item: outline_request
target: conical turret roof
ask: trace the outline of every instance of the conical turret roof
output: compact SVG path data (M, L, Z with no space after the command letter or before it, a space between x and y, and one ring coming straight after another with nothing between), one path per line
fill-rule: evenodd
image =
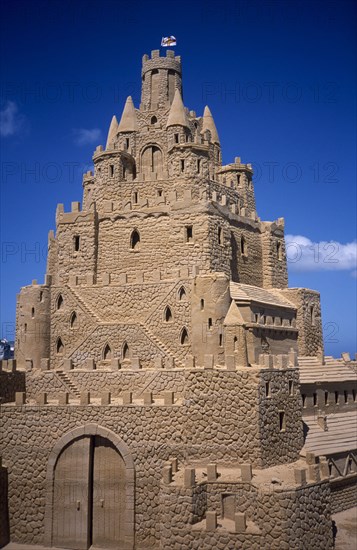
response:
M131 96L129 96L126 101L121 118L118 128L117 132L130 132L137 131L138 127L137 126L137 122L135 108Z
M169 126L178 125L186 127L189 127L189 125L184 105L181 96L179 89L176 89L173 101L170 110L166 126L167 129Z
M116 117L115 114L112 118L108 133L107 141L106 145L106 149L108 149L108 148L114 140L115 137L118 130L118 122Z
M218 134L214 121L213 117L210 110L208 106L205 106L203 117L202 132L209 130L211 134L211 139L213 143L220 143Z

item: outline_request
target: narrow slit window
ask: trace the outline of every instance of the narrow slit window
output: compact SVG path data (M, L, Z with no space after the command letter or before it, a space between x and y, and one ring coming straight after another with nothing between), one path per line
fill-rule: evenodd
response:
M43 302L43 293L41 290L39 297L39 301L42 302Z
M197 162L197 173L200 173L201 171L201 159L198 159Z
M218 230L218 244L221 245L223 244L223 231L221 227L219 227Z
M271 397L271 392L270 383L268 380L265 384L265 393L266 397Z
M302 394L302 404L303 408L306 408L306 395L304 394Z
M139 192L135 191L133 193L133 203L136 204L138 203L138 193Z
M240 181L241 177L240 174L237 174L236 179L237 177L237 185L240 185Z
M240 247L241 253L244 257L247 253L247 248L246 241L244 237L245 236L242 236L240 242Z
M208 329L211 330L213 325L212 318L208 318Z
M317 394L318 393L313 393L313 406L316 407L318 403Z
M356 390L354 389L352 389L352 392L353 402L356 402Z
M179 143L179 134L177 133L174 134L174 139L175 143Z
M110 165L109 167L110 171L110 177L113 177L114 175L114 165Z
M27 331L27 323L25 323L24 326L24 332L26 335Z
M182 159L181 158L180 164L181 172L184 172L185 168L185 161Z
M125 141L126 149L129 149L130 143L130 139L128 138L127 137Z
M279 428L281 432L287 431L286 430L286 418L285 411L279 411Z
M294 392L294 384L293 380L289 380L289 396L292 396Z
M185 230L186 234L186 242L192 242L193 240L193 226L186 226Z
M219 334L219 346L222 347L223 345L223 335L221 334Z
M80 237L79 235L75 235L73 241L74 252L75 250L77 253L80 249Z
M346 405L348 402L348 391L345 390L344 393L344 401Z
M282 260L282 246L280 242L277 242L276 247L277 252L277 256L278 260Z
M335 391L335 404L339 404L339 392L337 391Z
M329 392L327 391L326 390L324 394L325 398L325 406L329 405Z
M310 307L310 317L311 325L314 326L315 326L316 322L316 315L315 306L313 305L311 306Z
M204 299L201 299L200 302L200 308L202 312L204 309Z
M233 341L234 349L235 352L238 351L238 338L235 336Z
M36 308L32 307L31 312L31 317L34 318L35 316L35 309Z

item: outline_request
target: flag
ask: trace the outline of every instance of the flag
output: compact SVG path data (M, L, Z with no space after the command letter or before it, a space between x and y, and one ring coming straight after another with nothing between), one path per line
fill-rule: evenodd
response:
M176 44L176 39L174 36L170 36L168 37L162 37L161 44L162 48L163 47L175 46Z

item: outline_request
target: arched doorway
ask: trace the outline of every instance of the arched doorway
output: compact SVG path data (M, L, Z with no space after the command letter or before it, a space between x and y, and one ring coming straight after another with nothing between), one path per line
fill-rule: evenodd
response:
M72 431L61 439L56 446L49 460L47 479L51 494L47 493L46 522L47 542L53 546L74 549L87 549L92 546L98 548L134 548L134 476L133 463L128 448L112 431L92 425Z

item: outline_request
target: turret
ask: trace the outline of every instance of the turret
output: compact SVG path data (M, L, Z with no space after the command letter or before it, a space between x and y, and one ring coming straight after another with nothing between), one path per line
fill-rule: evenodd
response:
M168 108L174 100L175 90L178 88L182 96L181 56L176 56L172 50L166 50L166 57L160 57L160 50L155 50L151 52L151 58L147 55L143 55L142 72L142 88L140 109L145 111L150 110L156 110L162 108Z
M204 110L203 118L202 123L202 128L201 132L203 133L207 130L209 130L211 134L211 141L219 145L220 143L218 134L214 121L213 117L210 110L208 106L206 106Z

